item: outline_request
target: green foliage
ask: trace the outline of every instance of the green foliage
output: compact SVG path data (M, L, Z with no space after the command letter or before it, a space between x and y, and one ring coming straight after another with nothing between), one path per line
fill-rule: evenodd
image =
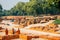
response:
M11 15L10 10L4 10L3 12L3 16L10 16Z
M1 3L0 5L0 16L2 16L2 8L3 10Z
M0 11L2 11L2 8L3 10L1 3L0 5Z
M58 19L53 22L56 24L60 24L60 19Z
M15 5L17 6L15 6L10 10L11 14L16 16L17 15L23 15L23 11L24 12L22 9L25 4L26 3L20 2L17 4Z
M51 15L58 14L60 13L60 9L59 4L60 4L60 0L30 0L30 1L25 3L23 2L18 2L14 7L9 10L3 10L2 6L0 4L0 16L15 15L16 16L21 15L25 16L23 15L33 15L33 16L37 15L37 16L41 14L47 14L45 15L49 14L53 14Z

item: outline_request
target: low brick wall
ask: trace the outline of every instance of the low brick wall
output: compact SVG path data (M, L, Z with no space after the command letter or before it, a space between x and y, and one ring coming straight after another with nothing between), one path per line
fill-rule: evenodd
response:
M2 40L9 40L19 38L19 35L6 35L8 36L4 36L3 35Z
M60 37L51 36L43 35L42 35L38 38L44 38L50 40L60 40Z
M19 37L20 39L25 40L31 40L33 38L39 38L39 36L29 35L24 34L20 34Z

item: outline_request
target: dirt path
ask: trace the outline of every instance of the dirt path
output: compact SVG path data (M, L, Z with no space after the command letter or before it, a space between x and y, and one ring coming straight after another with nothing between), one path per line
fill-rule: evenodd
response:
M45 26L55 21L56 20L52 20L46 23L40 24L42 23L37 24L33 24L25 27L26 28L36 27L41 26Z

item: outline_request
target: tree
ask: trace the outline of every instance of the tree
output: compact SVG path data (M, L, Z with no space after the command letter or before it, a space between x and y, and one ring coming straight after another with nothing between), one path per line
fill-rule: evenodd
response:
M3 15L1 16L8 16L12 15L10 12L10 10L3 10Z
M1 3L0 5L0 13L2 10L3 9Z
M0 16L2 16L2 11L3 9L1 3L0 5Z
M52 15L57 14L59 14L60 12L60 0L30 0L30 1L25 3L23 2L18 2L14 7L9 10L3 10L2 5L0 5L0 16L4 16L11 15L18 16L19 15L21 16L24 15L22 16L27 15L31 15L36 16L37 14L37 16L41 14L47 14L45 15L50 14L54 14Z
M14 16L19 15L23 15L24 13L23 14L24 10L23 12L22 7L26 4L22 2L19 2L15 5L17 6L15 6L10 10L12 15L16 15Z

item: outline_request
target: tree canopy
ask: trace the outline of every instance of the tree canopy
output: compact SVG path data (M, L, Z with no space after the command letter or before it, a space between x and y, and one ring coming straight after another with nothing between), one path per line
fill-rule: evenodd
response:
M24 16L25 15L31 15L36 16L37 14L37 16L41 14L47 14L45 15L52 14L50 15L60 14L60 0L31 0L28 2L18 2L14 7L9 10L3 10L2 5L0 5L0 16L15 15L16 16L20 15Z

